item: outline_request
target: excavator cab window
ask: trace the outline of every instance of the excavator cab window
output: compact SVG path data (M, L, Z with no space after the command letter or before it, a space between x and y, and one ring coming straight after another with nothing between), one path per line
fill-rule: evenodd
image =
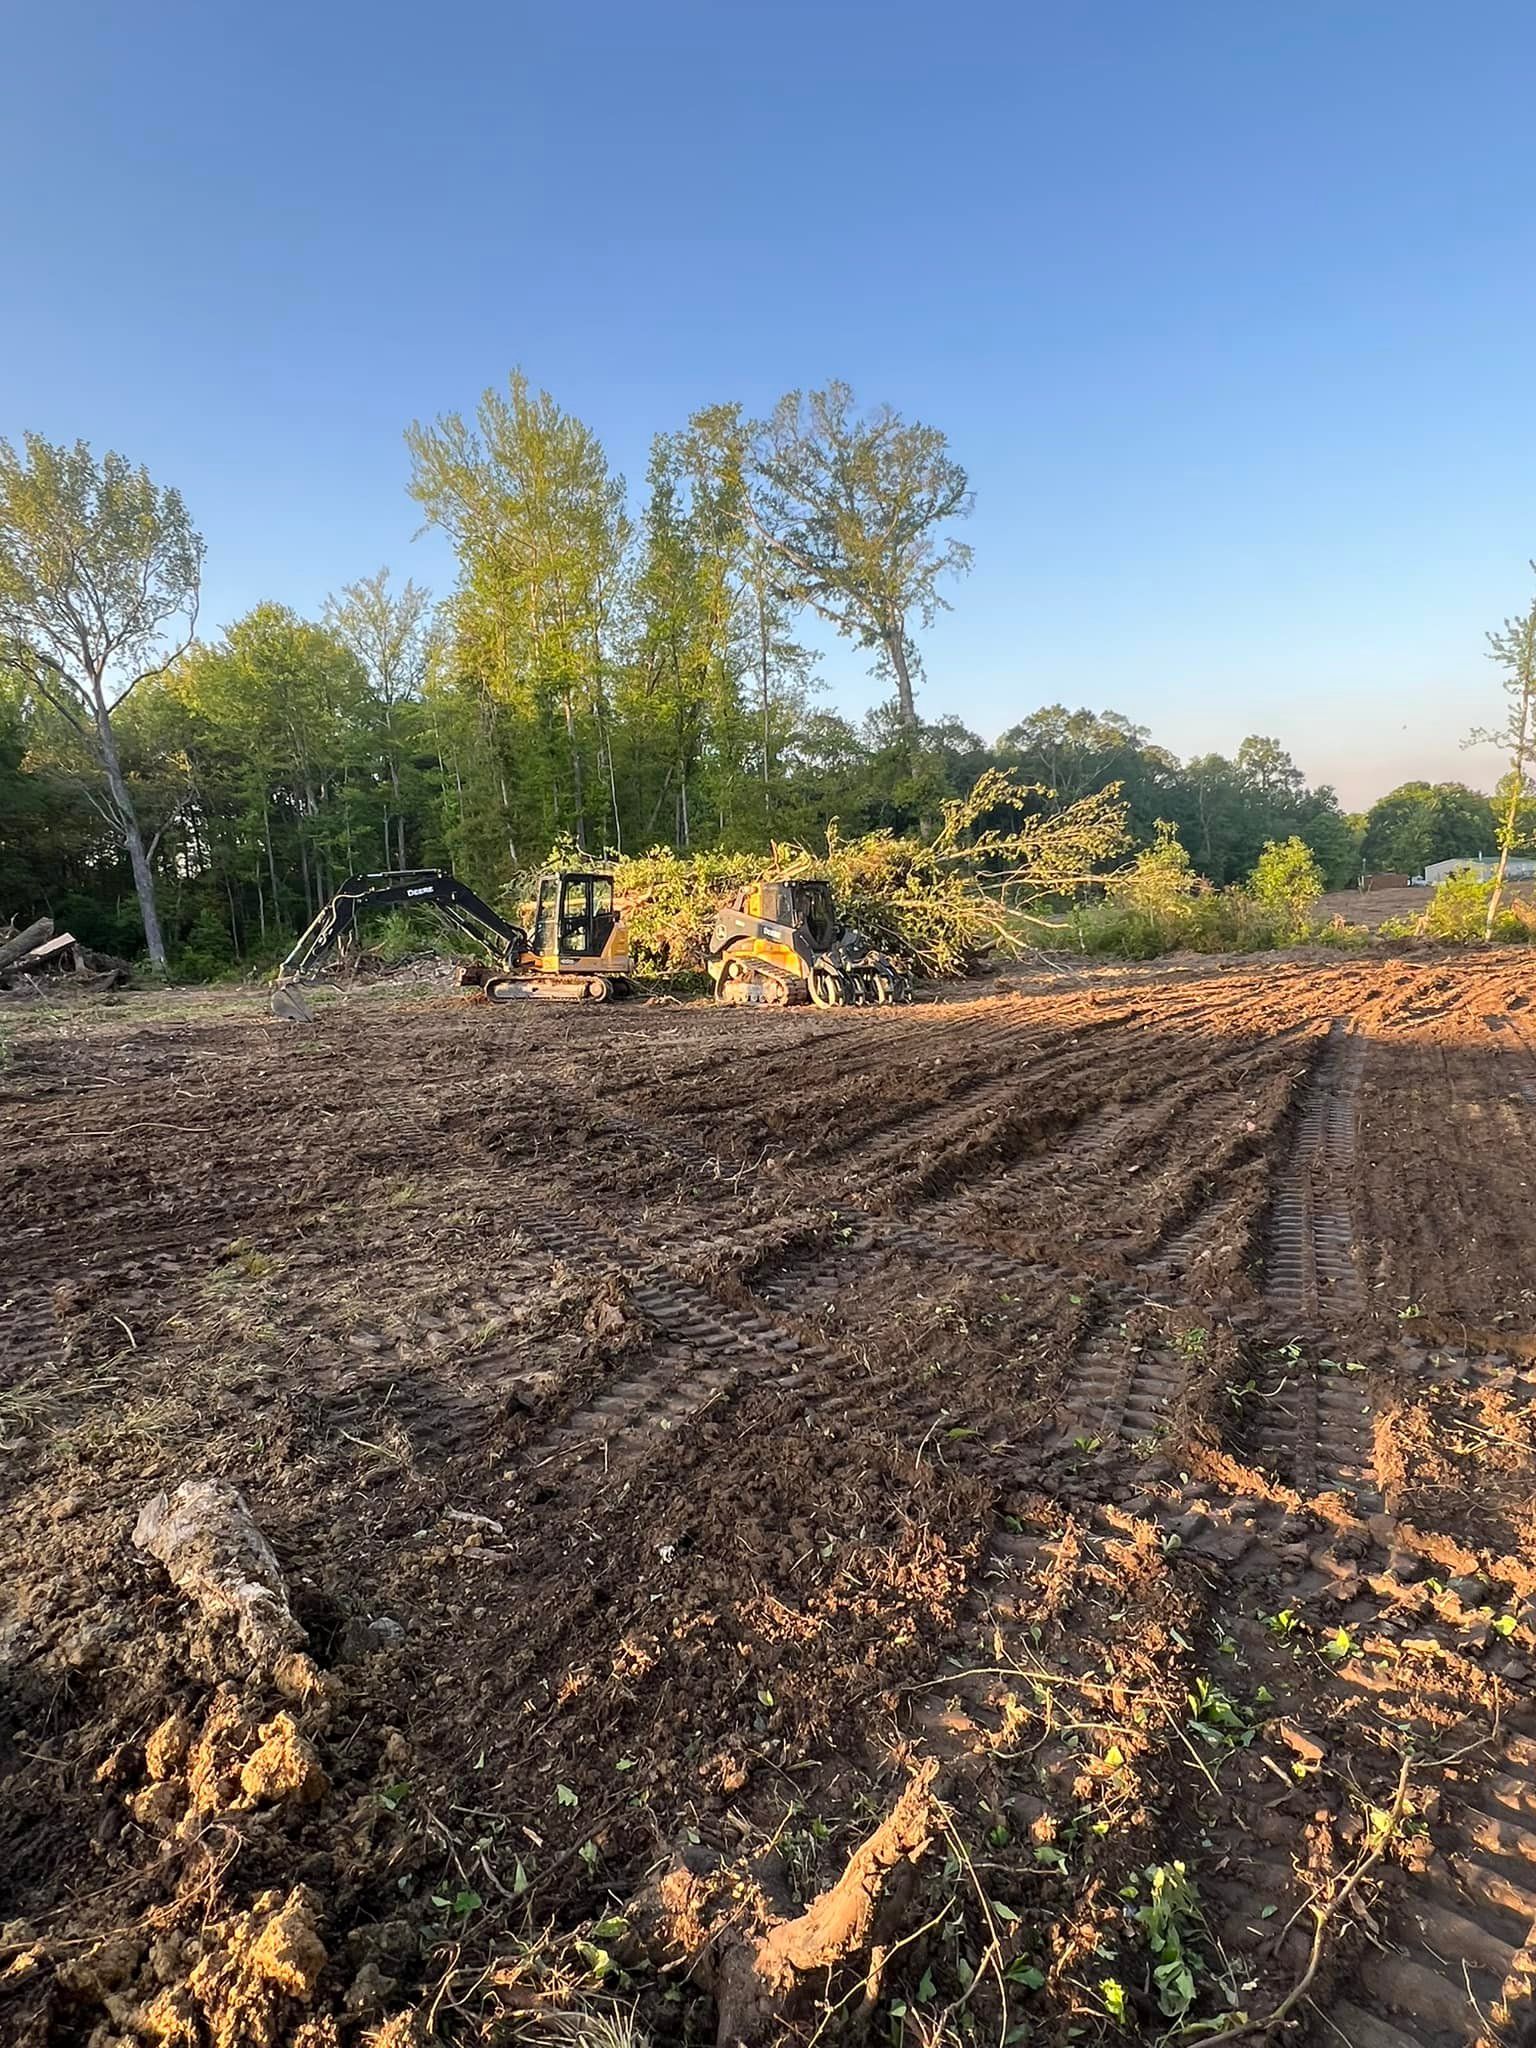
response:
M534 951L541 956L552 956L560 951L560 884L557 877L551 875L542 877L539 884L534 930Z
M591 919L591 953L599 956L607 944L617 922L614 906L613 878L606 876L593 876L590 883Z
M592 940L592 894L594 877L564 877L561 890L560 949L562 954L588 958L595 950Z

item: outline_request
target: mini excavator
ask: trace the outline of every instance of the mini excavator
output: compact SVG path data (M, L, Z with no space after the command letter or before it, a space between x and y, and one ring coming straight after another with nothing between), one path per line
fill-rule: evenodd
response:
M598 871L549 870L538 877L532 935L506 920L450 872L434 869L383 871L349 878L326 903L280 966L271 1004L274 1014L305 1020L312 1014L295 986L331 948L346 944L363 913L380 908L427 908L481 956L482 963L461 969L462 986L479 986L492 1003L535 997L603 1001L629 996L631 966L626 928L615 906L612 876Z
M840 923L831 886L825 880L763 881L741 890L733 905L719 913L710 938L709 970L717 1003L787 1004L808 1001L820 1006L911 1002L912 979L894 959L873 947L862 935Z

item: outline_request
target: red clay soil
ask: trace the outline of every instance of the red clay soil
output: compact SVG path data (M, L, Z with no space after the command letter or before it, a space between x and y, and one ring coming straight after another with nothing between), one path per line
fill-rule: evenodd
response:
M369 994L291 1026L224 1004L115 1001L17 1029L0 1080L0 1487L0 2039L37 2048L286 2048L590 2039L1060 2043L1219 2030L1375 2048L1521 2038L1536 1922L1536 1201L1536 990L1522 954L1292 961L1060 981L892 1013L517 1006ZM299 1655L259 1658L131 1540L146 1501L207 1476L233 1481L276 1555L304 1641Z

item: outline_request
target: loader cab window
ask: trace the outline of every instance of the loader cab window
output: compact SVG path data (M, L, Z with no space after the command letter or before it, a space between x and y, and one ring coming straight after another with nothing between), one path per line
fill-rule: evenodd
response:
M835 907L830 888L824 884L803 885L798 892L800 919L808 939L818 951L829 949L837 940L838 928Z

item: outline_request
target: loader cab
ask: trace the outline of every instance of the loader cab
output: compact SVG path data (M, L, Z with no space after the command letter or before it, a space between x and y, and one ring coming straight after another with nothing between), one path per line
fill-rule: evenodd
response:
M534 919L533 949L542 964L553 967L563 961L591 961L603 957L621 924L615 908L613 877L607 874L549 872L539 878Z
M821 953L836 943L840 929L831 885L824 881L765 881L751 884L738 899L737 910L743 916L783 930L773 935L785 939L804 938L814 953Z
M840 934L840 926L831 885L823 880L789 884L793 900L793 924L803 931L814 952L824 952L836 944Z

